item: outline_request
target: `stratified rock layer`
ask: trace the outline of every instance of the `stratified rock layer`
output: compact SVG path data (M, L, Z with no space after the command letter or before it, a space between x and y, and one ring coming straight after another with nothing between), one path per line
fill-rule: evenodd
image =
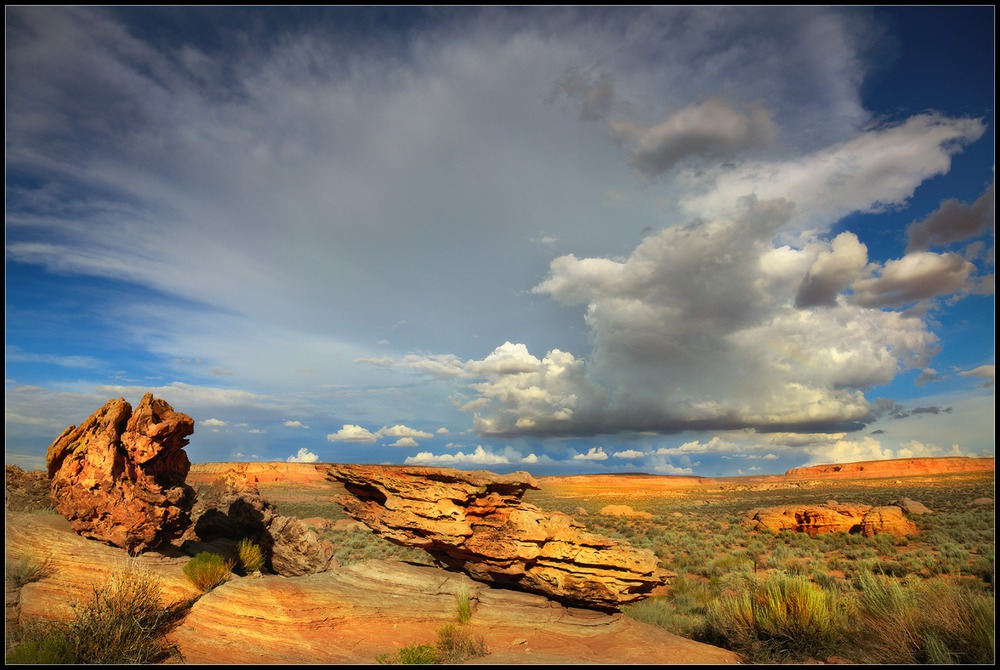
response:
M476 580L514 587L572 605L612 611L627 603L645 598L665 585L671 574L661 568L653 552L584 531L582 525L563 513L548 514L520 500L526 490L539 488L528 473L502 475L481 471L470 472L444 468L362 465L329 465L328 478L343 483L349 494L339 500L349 515L371 527L379 535L400 545L423 548L448 568L462 570Z
M886 533L901 536L918 532L915 524L906 518L902 508L894 505L877 507L861 504L843 504L831 501L823 505L780 506L753 510L745 514L742 520L743 525L753 531L765 531L779 532L786 531L801 532L811 535L833 532L856 533L869 537L882 533Z
M131 553L141 552L178 537L190 523L189 513L194 501L194 490L184 483L191 464L183 448L188 444L186 437L194 432L194 420L186 414L175 412L168 403L147 393L133 412L131 405L123 399L111 400L78 427L69 426L47 451L47 470L50 482L50 495L57 511L69 520L75 531L87 537L125 548Z

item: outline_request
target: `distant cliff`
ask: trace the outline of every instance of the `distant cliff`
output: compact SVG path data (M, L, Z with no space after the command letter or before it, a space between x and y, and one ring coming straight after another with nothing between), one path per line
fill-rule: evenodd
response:
M325 465L322 471L317 470L317 464L311 463L281 462L218 462L214 463L200 463L192 464L187 478L188 483L201 484L211 483L231 469L247 476L253 482L268 483L272 482L313 483L327 485L325 477Z
M792 478L831 478L864 476L865 477L887 477L941 474L963 472L993 471L995 467L995 458L943 457L927 458L896 459L810 466L788 470L786 476Z

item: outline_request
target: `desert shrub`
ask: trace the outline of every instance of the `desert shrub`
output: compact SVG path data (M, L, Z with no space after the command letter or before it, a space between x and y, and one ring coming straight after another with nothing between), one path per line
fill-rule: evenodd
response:
M204 592L211 590L228 579L236 561L225 559L221 556L208 552L200 552L187 563L183 569L184 573L193 584Z
M376 659L378 664L437 664L441 662L440 654L436 646L429 644L411 644L403 647L394 654L385 654L379 655Z
M16 644L7 655L8 663L115 664L138 664L156 662L169 655L163 636L170 621L170 610L161 604L162 586L158 579L146 571L127 566L112 572L104 583L95 586L89 598L73 604L73 619L66 621L36 621L23 626L17 633Z
M466 623L471 619L472 613L471 596L467 587L461 587L456 595L457 603L457 618L459 623Z
M488 651L482 636L474 633L468 625L448 623L438 630L436 646L440 654L441 662L451 664L486 655Z
M807 656L822 657L830 655L835 648L838 631L842 616L836 595L815 585L803 576L791 576L777 571L766 579L751 581L749 589L725 594L708 606L706 613L707 637L724 643L728 647L744 654L753 662L773 662L781 660L793 660Z
M260 571L264 566L265 560L262 548L247 537L237 543L237 551L240 563L245 573L249 574Z
M929 580L909 579L902 582L885 576L859 572L856 578L858 590L855 639L860 642L859 648L866 662L896 664L915 663L993 663L995 654L995 621L994 598L991 593L972 590L952 580L940 578Z
M5 560L5 574L6 580L11 582L15 587L19 588L29 583L40 581L54 573L54 568L49 557L40 561L29 555L25 555L16 560Z
M68 627L43 620L25 623L19 630L10 631L11 635L7 642L9 646L4 660L8 665L31 664L61 665L72 664L76 662Z

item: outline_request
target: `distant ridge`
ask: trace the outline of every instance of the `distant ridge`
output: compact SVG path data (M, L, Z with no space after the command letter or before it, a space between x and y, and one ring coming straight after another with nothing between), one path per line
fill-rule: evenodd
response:
M926 474L940 474L975 471L995 471L995 458L949 457L894 459L820 465L790 469L784 474L791 478L814 477L834 478L856 476L863 473L866 477L877 476L904 476Z

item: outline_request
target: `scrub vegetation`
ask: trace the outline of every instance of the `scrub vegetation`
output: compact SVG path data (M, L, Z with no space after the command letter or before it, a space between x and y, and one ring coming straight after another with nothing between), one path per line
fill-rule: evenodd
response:
M677 573L668 595L645 600L626 607L626 615L680 635L733 650L755 663L823 661L833 657L859 663L993 663L995 655L994 618L994 570L995 548L994 507L980 499L994 497L992 475L940 475L893 480L817 481L767 490L717 486L672 490L654 495L629 490L578 498L570 488L529 492L529 503L573 514L591 530L652 550L667 568ZM869 538L851 534L753 533L740 524L743 514L755 508L791 504L820 504L828 500L886 505L905 496L927 505L934 513L909 517L918 526L918 534L899 538L884 534ZM653 514L653 519L603 517L598 511L608 504L625 504Z

